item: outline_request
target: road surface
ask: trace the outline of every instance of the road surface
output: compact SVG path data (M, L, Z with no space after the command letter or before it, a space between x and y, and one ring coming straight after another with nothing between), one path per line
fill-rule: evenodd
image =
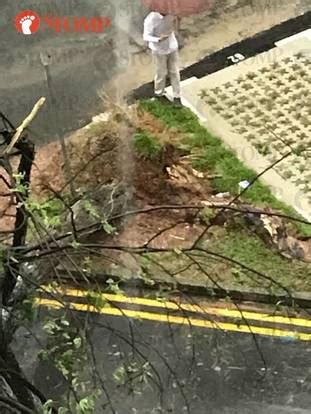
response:
M65 290L65 295L70 305L85 322L87 317L97 368L104 382L110 398L110 405L103 397L96 413L143 414L157 413L228 414L286 414L292 413L305 414L310 413L311 401L311 321L304 315L290 317L264 310L248 307L244 310L225 303L210 303L194 297L190 301L161 300L118 294L104 294L105 305L94 308L86 303L86 292L78 290ZM59 374L50 372L46 362L35 366L34 375L36 385L53 398L58 398L57 390L60 386ZM121 386L115 377L123 365L133 367L147 381L132 387L133 382L123 379L127 386ZM60 303L44 295L37 300L42 309L58 307Z

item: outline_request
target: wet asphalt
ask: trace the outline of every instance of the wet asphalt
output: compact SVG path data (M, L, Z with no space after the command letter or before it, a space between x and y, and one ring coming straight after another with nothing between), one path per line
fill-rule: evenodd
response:
M110 404L103 395L95 413L142 414L158 413L225 414L311 414L311 343L247 334L241 334L161 323L98 315L88 316L91 340L96 361L96 366L109 396ZM59 374L45 362L40 362L34 370L34 383L50 397L57 398L64 385ZM136 368L137 379L131 382L128 376L124 377L125 386L121 386L114 378L114 374L118 372L123 364ZM143 377L144 372L146 381L139 382ZM141 368L147 362L145 369Z

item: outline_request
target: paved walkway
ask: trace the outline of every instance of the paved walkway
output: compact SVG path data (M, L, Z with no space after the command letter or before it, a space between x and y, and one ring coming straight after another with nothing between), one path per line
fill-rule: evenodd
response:
M275 164L274 168L269 170L262 176L262 180L271 187L276 197L292 207L305 218L311 221L311 155L309 150L311 146L311 116L309 98L311 75L311 35L309 29L300 35L288 40L279 42L278 46L248 59L238 51L228 57L236 64L199 79L195 77L184 82L182 90L185 105L189 107L198 115L209 130L220 138L239 155L240 159L259 174ZM282 162L277 162L283 158Z

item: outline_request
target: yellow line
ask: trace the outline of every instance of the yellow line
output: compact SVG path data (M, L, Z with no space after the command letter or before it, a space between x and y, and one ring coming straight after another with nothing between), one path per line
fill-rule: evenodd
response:
M116 316L125 316L130 318L150 320L160 322L170 323L183 325L194 326L210 329L220 329L225 331L229 331L243 333L250 333L268 336L285 337L289 337L303 341L311 341L311 334L302 333L291 331L253 326L249 327L246 325L240 325L232 323L214 322L205 320L167 315L148 312L114 308L110 307L106 307L97 308L92 305L84 304L70 303L69 306L72 310L87 312L91 312ZM44 306L52 308L64 308L65 304L60 303L55 300L43 299L38 298L35 303L39 306Z
M183 303L179 304L169 301L160 301L152 299L148 299L137 297L129 297L119 294L115 294L99 293L99 296L108 301L113 301L138 305L157 307L163 309L185 311L189 311L197 313L203 313L239 319L244 318L248 320L260 321L269 323L282 324L311 328L311 320L300 318L294 318L282 316L273 316L268 314L246 311L241 311L221 308L187 304ZM64 295L69 295L75 297L86 297L89 293L86 291L65 288L58 291Z

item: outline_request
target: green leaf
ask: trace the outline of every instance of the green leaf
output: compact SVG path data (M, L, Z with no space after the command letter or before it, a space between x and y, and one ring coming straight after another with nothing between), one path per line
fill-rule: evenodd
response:
M95 408L95 404L94 397L91 396L87 397L86 397L79 401L79 410L81 414L91 414L94 412Z
M81 347L82 343L82 339L79 337L78 337L74 339L73 342L76 348L79 349Z
M116 232L116 228L110 224L106 221L103 221L102 224L102 226L104 230L107 234L111 234L110 235L115 233Z
M124 366L121 366L117 368L113 374L113 377L116 382L121 385L123 385L125 383L126 379L126 371Z
M88 213L95 218L98 219L100 218L100 215L96 206L95 206L88 200L84 200L83 205L83 207L87 213Z
M81 243L80 243L75 240L71 242L71 246L75 249L78 249L81 245Z

